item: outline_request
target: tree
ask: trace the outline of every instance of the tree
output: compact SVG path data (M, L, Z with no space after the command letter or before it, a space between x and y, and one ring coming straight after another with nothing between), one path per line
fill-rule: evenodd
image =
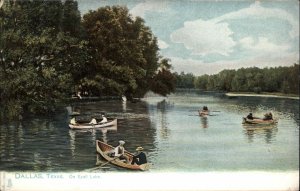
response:
M94 95L120 95L124 94L128 97L136 96L141 97L148 91L155 87L151 83L154 78L161 79L159 60L157 40L152 33L149 27L145 26L144 21L138 17L133 19L126 7L115 6L111 7L106 6L95 11L91 11L87 14L83 16L83 25L86 31L86 36L92 59L85 77L81 81L81 87L92 91ZM171 87L165 87L164 93L170 93ZM164 75L170 68L165 68Z
M170 72L171 65L168 62L170 61L167 59L162 59L160 63L160 67L157 74L151 79L151 87L150 87L153 92L161 95L166 96L171 92L174 92L175 90L175 83L176 79L174 75Z
M209 75L206 74L201 76L196 77L195 81L194 82L195 89L196 88L203 90L207 90L209 88L207 87L208 83Z
M0 56L1 60L0 75L1 80L0 87L2 110L12 116L16 116L23 112L36 113L34 114L53 112L58 105L70 94L74 76L74 69L75 61L81 60L84 50L84 42L79 39L64 32L61 24L63 16L63 5L61 1L19 1L15 0L6 2L0 12L1 33L0 34Z
M176 77L176 87L179 88L194 88L194 86L195 76L191 73L187 73L181 72L180 74L174 73L174 74Z

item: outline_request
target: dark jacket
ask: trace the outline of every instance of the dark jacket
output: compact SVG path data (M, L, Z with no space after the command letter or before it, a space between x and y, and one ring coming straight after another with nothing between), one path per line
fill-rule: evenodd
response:
M254 119L252 115L253 114L249 114L247 117L247 119L253 120Z
M145 153L141 152L139 154L134 156L131 164L137 163L135 164L139 165L147 163L147 161Z

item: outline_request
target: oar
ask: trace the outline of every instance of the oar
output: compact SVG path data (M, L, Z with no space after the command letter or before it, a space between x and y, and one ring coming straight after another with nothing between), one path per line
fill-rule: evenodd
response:
M218 111L212 110L214 111L208 111L211 112L220 112L222 111ZM200 110L188 110L191 111L202 111Z
M85 171L89 171L99 169L104 167L102 166L104 166L109 163L117 159L118 158L120 157L116 157L112 159L107 162L104 163L97 167L92 168L84 170ZM97 162L96 165L98 164Z
M208 115L206 115L206 116L219 116L214 114L208 114ZM199 115L188 115L188 116L198 116L199 117ZM205 115L204 116L205 116Z
M99 166L102 167L111 162L119 158L120 157L114 157L113 159L106 162Z

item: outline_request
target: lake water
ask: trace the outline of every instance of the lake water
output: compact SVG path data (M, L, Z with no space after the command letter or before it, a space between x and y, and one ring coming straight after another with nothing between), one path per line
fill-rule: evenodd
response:
M114 146L118 145L118 140L124 140L126 149L133 153L137 146L143 146L149 161L152 165L150 172L196 172L219 171L299 171L299 100L277 98L243 97L232 99L226 97L211 95L202 95L194 93L177 93L166 98L160 97L147 97L140 102L135 103L116 101L80 102L76 103L72 106L82 113L91 114L105 111L108 117L118 117L118 126L99 130L69 130L68 125L70 118L66 112L59 113L54 117L31 119L24 119L19 123L1 124L0 129L0 170L11 171L23 170L28 171L80 171L95 167L97 160L101 160L96 153L95 142L98 138ZM278 124L267 128L252 130L247 130L242 124L242 117L251 112L260 117L267 111L272 111L275 118L279 119ZM200 118L196 111L205 105L213 112L206 118ZM102 171L128 171L109 164Z

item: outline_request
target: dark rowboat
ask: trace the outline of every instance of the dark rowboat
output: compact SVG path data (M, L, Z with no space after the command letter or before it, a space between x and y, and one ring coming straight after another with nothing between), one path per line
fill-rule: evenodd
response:
M77 122L76 124L69 124L69 127L72 129L86 129L99 128L113 126L117 125L117 119L109 119L107 122L103 123L94 124L84 123Z
M277 124L278 121L275 119L270 120L256 119L249 119L245 117L243 119L243 123L242 121L243 124L254 125L272 125Z
M148 170L150 165L148 163L140 165L134 165L128 164L123 161L119 159L115 159L114 157L111 157L106 154L114 149L114 147L98 140L96 140L96 149L99 154L106 160L117 166L122 167L127 169L136 170L141 170L143 171ZM133 156L134 155L129 152L125 150L125 154L129 159L129 161L132 161Z

